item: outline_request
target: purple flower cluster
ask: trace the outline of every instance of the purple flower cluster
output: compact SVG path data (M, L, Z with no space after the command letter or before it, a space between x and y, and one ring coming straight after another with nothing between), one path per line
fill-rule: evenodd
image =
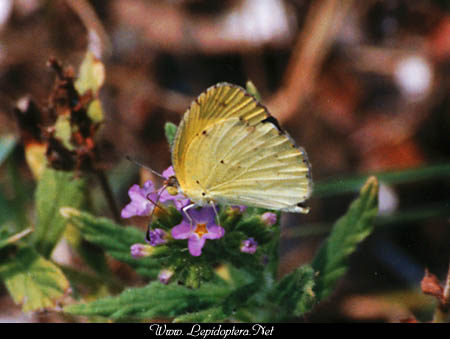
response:
M196 256L200 256L204 245L207 239L211 240L221 238L225 232L223 228L215 223L215 212L213 207L193 208L189 209L189 211L183 212L183 208L187 206L191 203L189 199L180 193L172 195L163 187L156 191L154 185L150 180L145 182L142 188L137 185L133 185L128 192L131 202L125 206L121 213L122 218L129 218L135 216L147 216L151 214L156 205L160 202L172 201L177 209L182 212L183 216L182 222L171 230L171 234L174 239L188 239L188 248L191 255ZM157 246L166 243L168 236L164 230L158 228L149 231L148 237L148 241L151 246ZM142 257L143 247L136 246L131 248L133 256L138 257ZM167 169L162 174L165 179L169 179L174 173L172 166Z

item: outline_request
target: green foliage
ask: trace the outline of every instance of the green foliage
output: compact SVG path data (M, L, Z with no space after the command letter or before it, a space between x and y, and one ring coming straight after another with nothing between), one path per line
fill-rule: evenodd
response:
M166 138L170 147L172 147L173 141L175 137L177 129L177 126L174 124L170 122L167 122L165 125L165 132Z
M154 317L173 317L194 311L212 307L218 304L230 291L228 287L222 284L212 283L204 284L197 289L191 289L180 285L174 284L164 285L158 282L152 282L147 287L129 289L125 291L117 297L110 297L98 300L88 304L82 304L66 306L63 311L73 314L89 316L93 315L106 317L114 319L130 318L139 319L150 319Z
M397 184L442 178L446 178L450 176L450 163L433 165L403 170L378 172L373 174L380 182L387 184ZM314 187L314 196L319 197L331 196L333 195L358 191L365 181L368 175L357 175L350 177L324 180L316 183Z
M176 317L173 321L175 323L195 323L202 322L207 323L211 322L211 323L224 321L229 315L223 312L223 308L220 306L214 306L198 312L187 313Z
M69 283L62 272L56 265L39 255L33 248L24 246L16 247L11 246L1 250L0 271L0 277L4 282L9 292L17 304L23 304L23 311L27 312L39 310L46 308L54 307L59 299L64 296L69 287Z
M0 166L7 159L9 155L12 151L17 143L17 137L16 137L12 135L7 135L0 137Z
M64 206L70 206L76 208L81 208L86 205L87 195L87 188L85 179L75 177L73 172L58 171L53 169L47 168L38 184L35 197L38 221L34 233L34 243L38 251L46 257L49 257L53 249L62 236L67 224L67 220L60 215L59 209Z
M89 90L95 98L90 102L87 113L89 117L96 123L102 122L104 117L102 106L100 101L97 97L100 89L103 85L105 78L105 68L102 62L96 58L92 52L88 51L85 56L79 70L78 80L75 83L76 90L81 94L85 94Z
M145 238L145 234L134 227L127 227L115 224L112 220L105 218L98 218L86 212L82 212L69 208L62 208L61 212L72 224L80 230L83 237L88 241L103 248L109 255L118 260L126 263L133 267L137 272L143 276L150 277L154 277L158 274L160 267L159 262L150 258L140 259L133 258L130 253L130 248L133 244L142 242ZM158 249L159 253L163 253L165 248L160 246Z
M32 232L32 228L28 228L21 232L11 235L10 234L6 229L0 227L0 250L4 247L15 243L21 239L28 235Z
M349 257L356 249L357 245L367 237L372 232L374 225L374 219L378 211L378 180L374 177L370 177L360 191L360 195L351 205L346 214L337 221L330 235L319 250L312 264L312 266L317 273L316 283L314 289L318 301L322 300L328 296L332 291L337 281L347 271L347 261Z
M248 80L246 84L246 90L251 94L259 101L261 101L261 96L255 85L254 85L252 81Z
M279 281L270 293L270 299L277 307L278 312L274 312L274 316L281 320L291 317L299 317L311 310L315 302L315 293L312 291L315 283L314 278L314 271L308 264L295 270Z

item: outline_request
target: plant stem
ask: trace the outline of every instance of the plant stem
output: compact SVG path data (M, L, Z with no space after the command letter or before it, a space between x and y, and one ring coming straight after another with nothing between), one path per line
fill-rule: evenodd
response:
M104 172L101 170L97 169L95 172L99 179L101 187L109 206L113 214L114 220L118 223L120 224L121 222L120 214L116 203L110 186L106 176Z

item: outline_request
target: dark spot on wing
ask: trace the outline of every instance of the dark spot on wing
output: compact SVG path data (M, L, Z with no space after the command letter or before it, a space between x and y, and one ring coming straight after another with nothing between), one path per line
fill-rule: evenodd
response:
M223 164L224 164L224 160L221 160L220 163Z
M284 132L276 119L272 116L268 116L268 117L260 122L265 123L267 123L268 122L273 124L278 130L281 134L284 134Z
M203 130L202 133L204 135L208 134L207 133L206 130Z

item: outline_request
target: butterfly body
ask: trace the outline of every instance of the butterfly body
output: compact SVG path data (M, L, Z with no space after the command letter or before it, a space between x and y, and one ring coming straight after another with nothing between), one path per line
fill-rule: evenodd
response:
M208 89L193 102L181 121L174 139L172 150L172 161L180 191L198 206L216 203L230 205L244 205L284 211L306 213L307 209L299 205L311 195L312 187L310 168L305 151L296 145L290 136L280 128L275 118L270 115L265 107L243 89L237 86L225 83L220 83Z

